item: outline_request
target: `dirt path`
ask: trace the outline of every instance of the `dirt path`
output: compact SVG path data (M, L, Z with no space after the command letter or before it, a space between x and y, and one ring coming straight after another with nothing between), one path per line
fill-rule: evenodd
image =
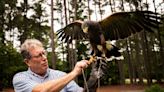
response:
M121 86L108 86L100 87L98 90L97 88L97 92L144 92L144 86L132 85L123 85ZM5 89L1 92L13 92L15 91L11 88L6 88L8 89Z
M144 92L145 86L139 85L117 85L115 86L108 86L100 87L98 90L97 88L97 92Z
M108 86L104 86L97 89L97 92L144 92L144 89L147 87L143 85L110 85ZM1 92L13 92L15 91L11 88L6 88L8 89L5 89ZM162 86L163 88L164 86L164 85Z

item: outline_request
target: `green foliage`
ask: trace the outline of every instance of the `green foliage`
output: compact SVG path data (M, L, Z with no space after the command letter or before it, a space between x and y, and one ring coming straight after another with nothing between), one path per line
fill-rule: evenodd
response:
M162 88L157 84L154 84L156 85L152 85L151 87L145 89L145 92L164 92L164 89Z
M6 45L8 46L4 45L1 45L0 48L0 56L1 60L0 63L1 67L1 71L0 78L1 76L0 82L1 80L3 84L1 84L5 87L8 87L12 85L12 80L13 76L16 72L21 71L26 69L26 67L23 62L22 58L18 52L17 53L16 49L13 48L11 44Z
M108 63L109 69L107 73L101 80L101 85L107 85L111 84L112 85L119 84L120 79L119 78L119 73L118 69L119 71L118 67L118 63L114 61Z
M85 52L88 51L87 45L89 45L84 43L79 43L78 45L77 43L77 48L78 52L77 50L78 60L81 60L85 58L83 57L87 58L88 56L89 55Z
M86 17L85 13L83 13L86 8L85 3L84 3L84 0L77 0L77 3L75 3L75 1L74 0L70 2L70 4L72 6L72 9L69 10L70 13L70 18L74 19L75 17L76 16L76 20L84 20ZM74 12L76 12L76 15L75 14ZM76 11L73 10L76 9ZM76 5L75 5L76 4ZM76 6L76 7L75 6ZM84 15L83 15L84 14Z
M63 61L60 59L59 58L56 62L56 70L60 70L66 72L68 72L69 68L68 66L68 62L64 61ZM52 57L51 53L49 51L47 58L49 62L49 66L51 69L52 65L52 62L49 61L51 61L51 57ZM58 55L58 53L56 53L57 55ZM58 57L58 56L57 56L57 57Z
M45 25L48 21L44 18L42 17L46 17L45 10L42 5L44 0L40 0L33 5L28 5L28 2L18 2L21 4L18 4L17 0L13 0L11 3L11 0L1 0L0 3L0 32L0 60L0 72L1 70L0 79L0 86L3 85L3 87L7 87L12 86L12 79L15 73L19 72L20 71L26 70L27 68L23 61L23 60L18 51L14 47L15 43L14 45L15 40L19 41L22 43L25 39L30 38L35 38L41 40L46 46L47 40L49 37L49 33L50 27ZM27 17L27 11L29 10L33 10L33 15ZM28 0L24 0L26 1ZM7 38L6 36L7 34Z

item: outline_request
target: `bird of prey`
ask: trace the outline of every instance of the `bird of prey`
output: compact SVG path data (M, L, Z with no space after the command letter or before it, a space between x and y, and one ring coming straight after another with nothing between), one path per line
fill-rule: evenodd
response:
M121 12L115 13L107 17L102 20L98 21L79 21L79 20L69 24L63 28L57 31L57 35L62 41L67 42L72 42L72 40L89 40L89 41L91 45L92 51L91 55L99 57L104 57L110 60L111 58L114 59L121 59L119 58L121 55L119 49L114 45L112 45L110 41L115 40L123 39L129 37L129 36L138 32L140 32L143 30L150 32L153 32L153 29L157 29L159 25L160 23L161 25L160 19L161 19L160 15L151 11L134 11L132 12Z

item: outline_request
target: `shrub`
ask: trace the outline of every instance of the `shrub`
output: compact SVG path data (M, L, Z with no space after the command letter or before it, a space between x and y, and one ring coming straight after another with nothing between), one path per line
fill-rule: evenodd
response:
M145 92L164 92L164 89L162 88L157 84L154 84L156 85L152 85L151 87L145 89Z

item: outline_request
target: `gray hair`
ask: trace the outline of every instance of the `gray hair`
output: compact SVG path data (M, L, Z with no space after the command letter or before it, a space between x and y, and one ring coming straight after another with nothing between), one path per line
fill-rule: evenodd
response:
M23 58L24 59L30 59L31 57L29 50L31 48L39 47L43 47L43 45L39 40L35 39L29 39L25 40L25 41L21 46L20 51Z

